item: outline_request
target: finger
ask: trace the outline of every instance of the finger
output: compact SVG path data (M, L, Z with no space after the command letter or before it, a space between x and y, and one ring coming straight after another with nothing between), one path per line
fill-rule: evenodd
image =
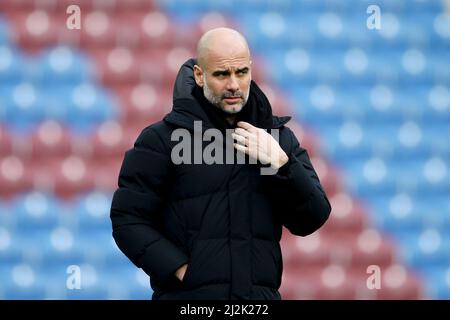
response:
M248 148L240 144L235 143L233 144L235 148L235 149L243 153L248 153Z
M245 137L234 133L232 133L232 135L233 139L234 139L239 143L243 145L248 145L248 138Z
M237 126L242 128L246 130L252 130L257 128L255 127L249 123L244 121L239 121L237 124Z
M237 128L233 131L237 134L245 137L249 137L253 134L252 133L242 128Z

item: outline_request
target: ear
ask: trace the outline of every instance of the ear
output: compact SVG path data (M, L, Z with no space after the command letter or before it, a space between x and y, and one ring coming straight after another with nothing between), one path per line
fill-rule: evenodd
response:
M194 65L194 74L195 80L198 86L202 87L204 86L203 75L203 71L200 66L196 65Z

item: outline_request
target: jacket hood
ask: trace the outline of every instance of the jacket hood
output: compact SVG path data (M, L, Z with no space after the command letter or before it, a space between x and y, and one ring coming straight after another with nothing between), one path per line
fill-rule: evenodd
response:
M165 116L164 121L193 130L194 126L194 121L202 121L202 129L215 128L207 112L205 112L204 107L216 108L207 102L200 101L194 96L193 91L197 86L194 76L194 66L196 63L196 59L191 58L182 65L177 75L173 92L173 107L171 112ZM247 103L238 114L238 117L258 127L268 129L281 127L291 119L291 117L281 117L273 116L271 106L267 98L252 79L250 87L250 94Z

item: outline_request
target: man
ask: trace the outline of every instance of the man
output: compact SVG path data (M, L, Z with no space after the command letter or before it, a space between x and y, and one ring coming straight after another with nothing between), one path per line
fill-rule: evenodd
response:
M176 80L173 96L173 110L161 121L151 125L143 130L132 149L126 153L119 177L119 188L114 195L111 211L114 238L119 247L130 260L148 274L154 291L153 299L280 299L279 289L282 275L282 257L279 243L283 224L294 235L306 236L320 228L329 216L331 207L306 152L299 144L291 130L283 125L291 118L273 116L269 102L263 93L251 79L251 61L249 48L243 36L233 29L217 28L204 34L198 42L197 62L193 58L182 65ZM227 134L232 129L231 149L226 137L220 138L216 132ZM213 162L198 158L209 154L217 160ZM262 174L262 168L273 168L273 174ZM215 130L214 138L205 138L208 131ZM180 140L187 132L193 142ZM269 132L277 130L278 141ZM244 155L245 164L236 159ZM207 153L213 143L215 152ZM181 143L188 147L181 150Z

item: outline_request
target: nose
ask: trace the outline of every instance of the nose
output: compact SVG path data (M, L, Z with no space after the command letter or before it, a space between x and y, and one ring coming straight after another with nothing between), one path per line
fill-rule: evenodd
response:
M235 76L233 75L231 75L228 80L226 89L229 91L234 92L239 90L239 84Z

